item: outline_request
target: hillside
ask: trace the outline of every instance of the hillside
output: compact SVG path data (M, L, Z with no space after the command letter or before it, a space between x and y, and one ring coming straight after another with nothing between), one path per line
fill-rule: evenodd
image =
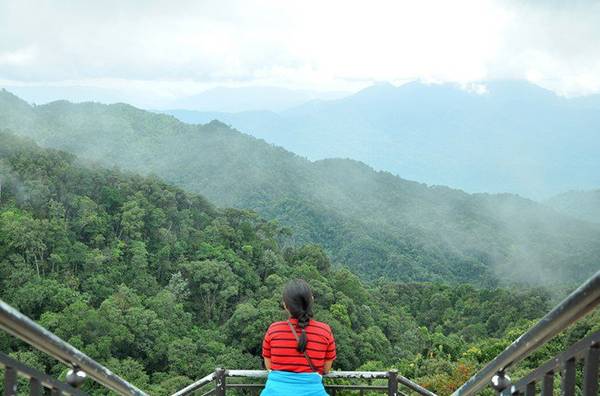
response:
M311 102L295 108L275 113L262 111L231 113L168 111L185 122L203 123L218 119L240 130L314 160L333 157L354 158L379 169L431 184L451 185L472 192L512 192L538 200L572 189L591 189L600 187L600 143L597 137L600 128L599 95L580 98L566 99L532 84L520 81L498 81L485 83L487 92L478 94L455 85L428 85L415 82L396 87L389 84L378 84L343 99Z
M346 265L365 278L375 279L381 277L410 281L472 282L478 284L495 284L498 280L526 282L537 284L580 281L598 269L600 227L560 215L544 206L512 195L469 194L445 187L432 187L402 179L389 173L378 172L359 162L341 159L312 162L232 129L218 122L195 126L182 123L170 116L153 114L124 104L102 105L92 103L72 104L65 101L34 107L3 91L0 95L0 125L22 135L30 136L42 145L67 150L85 158L147 174L155 174L190 191L199 192L218 205L257 210L262 215L292 228L294 235L290 243L318 242L330 253L335 264Z
M304 277L315 289L316 317L332 325L339 352L335 367L342 370L399 368L404 374L442 394L448 394L549 309L549 296L544 290L480 290L468 285L402 284L381 281L369 287L348 271L334 269L320 247L312 245L283 248L289 235L275 225L247 211L216 208L199 195L191 194L158 180L90 165L65 152L41 149L29 141L1 132L0 136L0 298L153 395L167 395L218 367L259 369L261 338L271 321L282 319L281 288L286 279ZM65 367L0 331L1 350L57 378L63 373ZM586 332L598 324L597 317L578 324L574 332ZM106 391L87 382L84 390L92 395L104 395ZM555 342L560 348L569 338Z
M557 195L544 202L547 203L546 204L561 212L569 215L575 218L586 221L600 224L600 190L594 190L592 191L572 191Z

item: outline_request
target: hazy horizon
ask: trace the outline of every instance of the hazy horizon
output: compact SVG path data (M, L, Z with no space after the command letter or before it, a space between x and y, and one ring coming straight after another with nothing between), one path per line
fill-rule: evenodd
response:
M20 1L12 2L1 0L0 5L0 86L21 88L71 91L76 88L102 91L106 96L121 95L117 100L152 109L162 102L194 95L215 87L267 86L298 90L355 92L379 81L388 81L396 85L413 80L466 84L489 80L512 79L529 81L562 95L577 96L600 92L600 49L595 44L600 38L600 28L596 17L600 11L600 3L592 1L574 1L565 6L558 2L495 0L451 2L427 1L415 3L381 2L365 5L334 1L323 4L318 2L288 3L265 1L250 3L237 0L200 2L183 1L175 5L165 1L136 2L70 3Z
M243 133L264 140L268 143L281 147L290 152L313 162L329 159L347 159L363 163L376 171L388 172L403 179L425 184L429 186L441 186L463 191L470 194L513 194L541 203L560 195L571 192L591 192L600 189L600 183L585 183L557 189L551 192L541 193L533 193L522 190L516 190L512 188L503 188L501 183L493 182L496 186L492 188L475 188L464 184L466 174L458 173L454 174L453 179L442 180L400 171L396 168L384 165L385 156L381 155L381 160L370 161L357 155L324 155L315 157L300 149L296 149L283 142L263 134L257 133L251 128L243 128L236 122L227 117L231 116L235 117L238 113L198 112L191 111L191 119L196 115L207 118L201 123L207 123L214 119L231 124ZM526 185L541 186L545 179L532 173L528 177L524 177L525 168L519 168L521 173L519 177ZM343 99L321 102L324 107L346 102L353 98L341 98ZM468 90L472 97L484 96L488 100L487 96L493 95L496 90L488 91L484 93ZM165 113L174 115L182 121L193 124L197 122L186 121L186 117L181 117L177 112ZM499 173L505 172L505 176L515 175L504 168L497 168ZM266 112L257 112L258 117L267 117L266 124L270 123ZM377 142L374 140L367 144L372 149L376 148ZM389 88L380 85L381 89L374 85L373 90L382 89L385 91ZM356 95L362 95L369 94L368 90L363 90ZM291 112L283 112L282 115L289 113L293 116L297 110L292 109ZM465 87L450 86L460 90ZM527 87L521 83L520 88ZM432 87L429 85L422 85L422 87ZM247 113L243 112L239 116L243 116ZM251 117L254 112L248 112Z
M231 113L250 111L283 112L313 101L325 101L347 97L383 81L398 86L414 80L428 84L451 84L467 91L485 94L487 82L526 81L563 97L580 99L600 93L600 29L600 1L578 0L565 4L555 1L486 0L401 2L379 1L369 4L349 4L343 1L286 3L269 0L250 2L235 0L198 2L186 0L175 3L158 0L143 2L45 2L0 0L0 86L35 104L64 99L74 102L126 103L149 110L187 109ZM482 137L488 128L506 119L514 121L505 135L514 137L501 142L505 155L485 176L466 173L445 165L460 162L476 169L491 157L478 150L421 150L413 138L413 151L401 152L402 143L422 133L422 124L412 123L409 129L396 115L401 107L394 107L383 120L381 113L358 114L362 108L348 108L337 118L306 112L291 120L292 128L281 129L279 123L263 119L232 125L247 133L311 159L346 157L360 160L379 170L386 170L415 181L449 186L471 192L510 192L538 199L550 196L534 185L549 182L559 174L570 182L554 193L599 186L589 170L596 162L588 152L600 142L593 132L597 121L592 111L534 125L535 116L543 122L554 114L536 113L535 106L521 114L518 106L500 108L476 128L468 122L460 128L439 111L441 121L425 143L438 138L438 146L468 129ZM291 136L300 127L311 130L300 143L314 142L315 150L324 140L306 140L329 133L332 150L317 154L299 144L289 144L281 135L282 129ZM558 152L548 131L561 135L572 162L579 164L583 172L556 164L548 171L542 167ZM502 175L516 176L527 189L510 189L501 183ZM537 137L549 137L548 142L538 139L530 145L534 150L525 150L519 139L528 131ZM492 187L475 188L469 179L497 182ZM429 105L426 101L414 113L426 113ZM437 179L430 168L446 173ZM584 106L597 107L595 98ZM458 142L468 147L470 137ZM571 128L574 121L582 128Z

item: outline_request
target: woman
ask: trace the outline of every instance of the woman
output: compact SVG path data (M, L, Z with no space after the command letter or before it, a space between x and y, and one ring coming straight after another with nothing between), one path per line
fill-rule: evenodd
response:
M324 389L321 375L328 373L336 356L336 351L334 338L330 328L327 324L312 319L314 299L310 287L305 281L299 279L290 281L285 287L283 294L283 304L289 315L289 320L277 322L271 324L264 338L263 345L263 356L266 368L270 370L265 388L261 394L263 396L284 396L288 395L309 396L322 396L327 395Z

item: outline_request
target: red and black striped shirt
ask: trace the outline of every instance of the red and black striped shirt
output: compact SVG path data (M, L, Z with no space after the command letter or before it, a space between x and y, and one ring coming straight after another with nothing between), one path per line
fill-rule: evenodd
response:
M312 372L312 371L303 353L296 350L297 345L297 341L292 332L287 321L272 323L264 336L262 357L271 359L271 369L276 370L294 372ZM336 359L336 349L334 337L330 328L327 324L311 319L309 323L305 328L308 342L307 343L306 351L311 360L313 365L318 372L322 374L325 361L330 361ZM290 319L299 337L302 329L297 324L297 319Z

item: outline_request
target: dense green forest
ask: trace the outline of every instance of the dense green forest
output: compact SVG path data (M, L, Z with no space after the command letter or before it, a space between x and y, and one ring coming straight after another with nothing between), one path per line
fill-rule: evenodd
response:
M315 291L317 318L331 324L339 346L335 369L385 369L393 367L442 395L448 394L551 308L550 296L542 289L478 289L470 285L451 286L437 283L399 283L382 280L367 285L345 268L334 268L324 250L315 244L298 245L290 231L247 210L219 209L202 197L169 185L155 177L144 177L87 163L66 152L40 148L31 141L4 132L0 134L0 297L72 344L153 395L166 395L220 366L232 368L260 368L260 339L271 321L283 317L280 301L281 285L290 278L301 277L309 281ZM65 375L65 367L0 331L0 348L23 362L59 377ZM596 314L548 345L522 366L521 372L578 337L600 327L600 317ZM88 381L85 389L96 395L106 394Z
M512 195L469 194L446 187L430 186L405 180L386 172L378 172L359 162L341 159L312 162L237 131L217 121L204 125L187 125L170 116L150 113L124 104L104 105L93 103L73 104L61 101L39 106L32 106L6 91L0 91L0 125L19 135L30 137L43 146L62 149L84 158L147 175L154 174L188 191L200 193L219 206L254 210L267 219L276 219L294 232L287 242L297 247L310 242L321 245L332 259L334 266L345 265L364 279L374 280L381 277L405 281L467 282L478 285L492 286L517 282L535 284L577 283L597 271L600 258L600 226L564 215L547 206Z

